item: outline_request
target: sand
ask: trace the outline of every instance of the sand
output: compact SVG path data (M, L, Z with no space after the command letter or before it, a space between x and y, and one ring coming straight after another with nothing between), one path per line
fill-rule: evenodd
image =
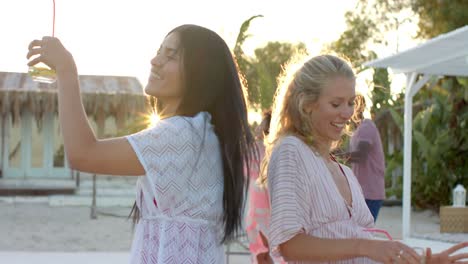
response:
M98 219L90 219L90 208L73 206L65 207L51 207L46 203L32 203L22 202L10 203L0 202L0 209L2 217L0 219L0 232L1 236L0 251L60 251L65 252L88 251L129 251L132 238L132 222L127 218L130 208L124 207L98 208ZM396 239L401 238L401 207L396 206L392 207L383 207L378 218L377 227L385 229ZM412 212L412 230L417 233L427 234L439 232L439 217L430 211Z

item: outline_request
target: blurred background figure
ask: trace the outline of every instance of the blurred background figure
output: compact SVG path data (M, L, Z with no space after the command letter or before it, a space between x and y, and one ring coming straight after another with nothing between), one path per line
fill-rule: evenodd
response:
M379 132L374 122L370 119L364 118L364 113L366 106L365 97L357 94L355 102L355 111L352 120L356 128L350 140L350 155L349 160L352 165L352 169L362 188L366 203L375 221L377 220L378 214L385 196L385 159L381 140Z
M251 253L252 263L262 264L273 263L269 253L268 241L265 235L268 225L268 221L270 210L268 193L266 188L257 184L256 182L258 178L260 169L260 165L263 159L265 151L264 141L264 137L269 134L269 130L271 118L271 110L267 110L263 112L261 123L256 127L255 132L256 142L258 150L258 160L252 162L250 177L248 208L248 213L246 219L246 230L249 242L249 249Z

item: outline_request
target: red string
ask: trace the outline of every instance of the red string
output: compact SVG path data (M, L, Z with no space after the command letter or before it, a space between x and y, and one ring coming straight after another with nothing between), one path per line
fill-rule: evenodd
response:
M52 28L53 26L52 31L52 37L54 37L55 33L55 0L53 0L53 23Z
M381 233L384 234L389 240L393 240L392 236L385 230L384 229L372 228L367 228L362 231L371 232Z

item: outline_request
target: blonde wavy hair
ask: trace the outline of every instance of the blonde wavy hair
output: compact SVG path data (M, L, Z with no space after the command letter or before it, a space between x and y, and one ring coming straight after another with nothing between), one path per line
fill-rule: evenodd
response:
M364 96L360 94L357 94L355 100L354 114L353 115L351 118L351 119L355 126L360 124L364 118L364 116L363 114L366 109L366 102Z
M269 134L265 139L266 152L265 157L262 162L260 176L257 183L262 186L266 186L267 176L267 170L271 153L275 143L283 137L289 135L293 135L299 138L312 147L313 141L312 125L310 121L310 113L305 112L305 106L317 101L323 89L330 79L338 77L345 77L354 80L355 75L353 70L345 60L333 55L320 55L311 58L297 57L289 62L279 80L279 85L275 95ZM305 63L299 64L298 60L305 61Z

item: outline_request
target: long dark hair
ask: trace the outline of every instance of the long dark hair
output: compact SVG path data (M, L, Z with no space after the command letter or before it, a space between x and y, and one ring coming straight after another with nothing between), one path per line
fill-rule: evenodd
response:
M180 105L177 111L177 115L193 116L202 111L210 112L212 118L212 122L220 142L222 153L224 179L223 212L224 234L222 242L229 241L236 236L242 223L242 214L244 207L244 199L248 186L249 177L248 172L251 166L251 161L257 154L254 139L249 127L247 117L247 106L236 63L228 46L220 36L211 30L195 25L182 25L172 30L168 34L174 33L178 35L180 45L178 49L182 59L183 88L184 94Z

